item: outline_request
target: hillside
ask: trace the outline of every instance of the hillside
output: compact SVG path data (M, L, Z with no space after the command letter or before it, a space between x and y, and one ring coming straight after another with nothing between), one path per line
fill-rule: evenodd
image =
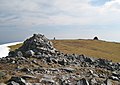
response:
M65 53L72 53L79 54L83 54L87 56L95 57L99 58L103 58L111 60L115 62L120 62L120 43L110 42L103 41L97 40L99 41L93 40L55 40L57 41L53 41L55 48L58 48L56 49L60 50Z
M55 47L57 49L65 53L74 54L72 53L79 54L84 54L84 55L98 58L102 58L106 59L111 60L114 62L120 62L120 56L119 58L120 54L120 43L110 42L103 41L97 40L99 41L95 40L86 40L80 39L82 40L52 40L53 44ZM11 50L13 50L21 46L21 44L16 44L18 45L10 46Z
M91 40L52 40L52 42L43 35L39 34L33 34L30 38L26 39L22 45L22 43L12 46L10 46L11 50L9 53L9 55L0 59L0 80L1 84L2 82L6 85L28 85L28 83L32 83L34 84L38 83L40 85L119 85L120 83L120 63L115 63L111 61L109 61L105 59L98 59L92 58L92 56L97 56L97 57L101 54L102 58L105 53L107 54L111 52L115 53L119 53L116 51L109 50L111 49L115 49L120 45L118 44L108 42ZM86 55L90 54L91 57L86 56ZM76 55L78 54L86 54L84 55ZM112 60L116 61L118 60L114 59ZM102 53L98 55L97 53ZM76 53L77 54L72 54L72 53ZM58 50L55 49L57 48ZM61 53L64 52L66 53Z

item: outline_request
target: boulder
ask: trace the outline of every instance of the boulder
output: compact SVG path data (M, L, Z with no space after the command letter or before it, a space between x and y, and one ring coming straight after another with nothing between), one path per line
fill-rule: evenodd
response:
M21 51L17 51L19 52L16 52L16 56L21 57L23 57L23 53Z
M34 56L34 54L35 54L33 50L29 50L25 52L25 56L27 57Z
M15 51L10 51L8 54L9 57L15 57L16 55Z

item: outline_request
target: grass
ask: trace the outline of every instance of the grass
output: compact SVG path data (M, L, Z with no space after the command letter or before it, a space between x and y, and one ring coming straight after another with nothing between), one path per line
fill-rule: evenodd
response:
M13 46L8 46L10 49L10 51L13 51L23 45L22 44L21 42L20 44L12 45Z
M110 42L103 41L97 40L84 40L80 39L82 40L58 40L52 41L55 47L56 48L61 51L65 53L74 54L72 53L79 54L84 54L84 55L98 58L102 58L106 59L111 60L114 62L120 62L120 43Z
M75 53L76 54L83 54L87 56L99 58L103 58L105 59L112 60L114 62L120 62L120 43L110 42L103 41L97 40L84 40L80 39L82 40L52 40L53 43L55 48L63 52L63 53L67 53L71 54ZM10 50L14 50L22 45L23 44L16 44L18 45L10 46L8 46L12 49Z

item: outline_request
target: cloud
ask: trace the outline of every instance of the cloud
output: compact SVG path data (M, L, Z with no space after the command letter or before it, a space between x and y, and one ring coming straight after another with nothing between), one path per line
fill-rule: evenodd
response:
M105 8L109 10L120 12L120 0L114 0L110 2L109 2L104 5Z
M120 9L120 1L118 0L100 0L102 1L96 0L65 0L67 1L61 0L50 0L52 1L46 0L10 0L12 1L6 0L1 0L0 3L0 20L1 24L0 25L5 25L9 24L14 25L14 24L18 26L28 27L45 24L56 25L69 25L67 24L74 25L90 25L97 24L99 25L106 24L106 25L114 23L118 23L120 20L117 20L118 17L120 13L119 7ZM102 3L102 5L99 5L98 2ZM90 3L93 3L97 5L98 6L96 6Z

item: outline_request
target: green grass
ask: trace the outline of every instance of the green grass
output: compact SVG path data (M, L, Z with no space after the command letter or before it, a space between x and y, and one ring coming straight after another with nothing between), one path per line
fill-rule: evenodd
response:
M95 40L54 40L52 41L53 43L55 48L65 53L74 54L72 53L79 54L84 54L84 55L98 58L102 58L106 59L111 60L114 62L120 62L120 43L110 42L103 41L97 40L99 41ZM23 44L16 44L18 45L10 46L8 46L12 49L10 50L13 50L21 46Z

